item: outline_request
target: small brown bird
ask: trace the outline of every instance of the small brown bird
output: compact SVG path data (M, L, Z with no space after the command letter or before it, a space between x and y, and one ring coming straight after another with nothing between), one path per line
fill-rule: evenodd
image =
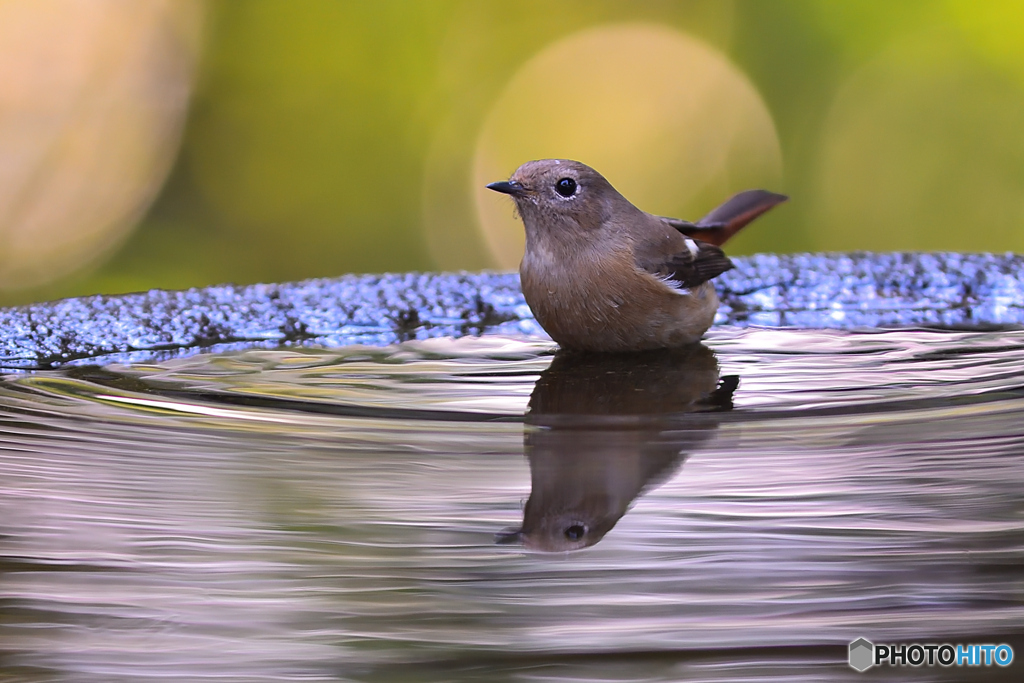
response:
M719 301L710 280L734 266L718 247L760 214L787 200L786 196L756 189L737 194L696 223L652 215L635 207L595 170L577 161L551 159L526 162L506 181L491 183L486 187L512 196L526 228L526 251L520 266L523 295L541 326L564 348L583 351L622 352L683 346L698 340L713 322Z

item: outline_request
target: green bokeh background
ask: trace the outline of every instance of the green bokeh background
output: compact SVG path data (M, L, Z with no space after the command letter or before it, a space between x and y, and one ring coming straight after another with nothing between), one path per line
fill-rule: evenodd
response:
M428 157L444 144L455 174L464 173L482 120L504 86L524 62L554 40L591 26L619 22L655 22L685 32L720 50L754 83L774 120L783 152L783 187L794 200L762 220L729 251L736 254L764 251L930 249L1024 251L1024 4L1006 1L927 0L822 2L818 0L697 0L689 2L509 2L378 0L371 2L251 0L209 2L202 59L179 157L160 195L135 230L105 261L47 286L0 293L0 303L10 304L84 294L198 286L222 282L281 281L346 273L437 269L422 226ZM468 244L460 268L475 269L489 265L482 242Z

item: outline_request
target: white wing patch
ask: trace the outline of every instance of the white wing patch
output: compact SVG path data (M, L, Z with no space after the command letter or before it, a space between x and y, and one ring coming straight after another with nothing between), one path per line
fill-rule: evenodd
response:
M696 259L699 253L699 247L694 240L690 238L686 238L685 241L686 246L690 253L692 258Z
M692 296L693 292L691 288L684 286L670 275L661 275L650 273L650 274L671 289L674 293L685 296ZM690 253L692 259L696 259L700 253L700 248L696 241L688 237L684 239L684 243Z

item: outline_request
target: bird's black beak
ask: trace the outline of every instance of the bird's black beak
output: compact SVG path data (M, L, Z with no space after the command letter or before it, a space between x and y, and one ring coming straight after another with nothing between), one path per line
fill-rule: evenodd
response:
M488 184L486 187L494 191L508 194L514 197L519 197L524 196L527 192L526 188L517 182L511 181L501 181Z
M495 535L495 543L499 545L507 545L518 544L522 542L522 527L509 527L504 529Z

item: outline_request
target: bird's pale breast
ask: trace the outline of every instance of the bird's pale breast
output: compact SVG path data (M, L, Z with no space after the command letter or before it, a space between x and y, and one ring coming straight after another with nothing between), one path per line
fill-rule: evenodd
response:
M683 346L698 340L712 323L718 304L718 298L711 283L704 283L691 289L678 289L635 266L632 254L624 250L610 251L601 254L585 251L560 258L528 248L520 269L523 293L540 325L562 346L578 350L612 352Z

